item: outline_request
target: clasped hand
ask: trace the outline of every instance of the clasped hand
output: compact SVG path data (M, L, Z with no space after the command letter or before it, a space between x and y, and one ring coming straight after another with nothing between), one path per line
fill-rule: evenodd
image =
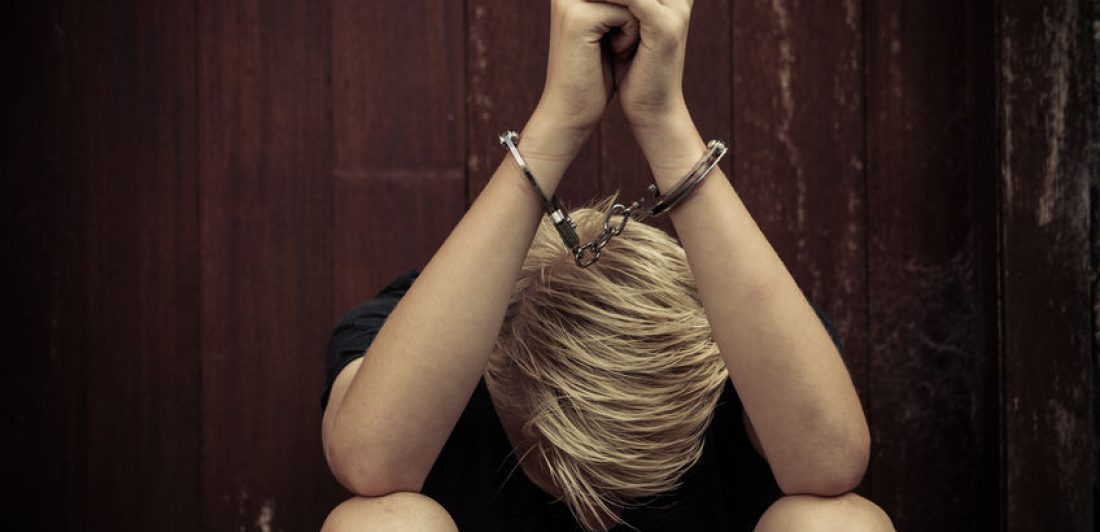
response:
M657 126L671 115L687 111L681 87L687 34L693 0L551 0L551 24L546 83L536 112L553 116L562 125L585 134L597 124L612 96L617 92L626 118L634 129Z

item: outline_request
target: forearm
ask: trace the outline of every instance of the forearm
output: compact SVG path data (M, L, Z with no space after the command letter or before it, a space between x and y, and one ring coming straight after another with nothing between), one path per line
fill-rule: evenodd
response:
M669 213L685 250L715 339L780 487L787 493L845 492L857 484L866 466L869 438L865 418L846 368L826 330L774 249L760 230L721 169L716 167L694 193ZM658 134L638 134L662 192L672 187L705 151L704 144L685 109L681 118L668 123Z
M418 491L478 382L498 334L514 284L543 212L535 193L510 156L502 154L502 163L479 196L387 319L362 362L336 412L331 433L333 470L342 472L342 481L358 492ZM579 145L574 138L548 122L532 117L523 133L519 147L546 194L552 195Z

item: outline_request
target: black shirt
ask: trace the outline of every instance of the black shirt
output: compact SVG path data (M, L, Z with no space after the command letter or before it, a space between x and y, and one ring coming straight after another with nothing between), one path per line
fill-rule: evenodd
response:
M493 407L485 382L481 379L428 476L421 492L439 502L451 515L461 531L563 531L582 530L565 505L536 487L519 468L509 441ZM766 508L782 495L768 466L751 445L743 425L741 402L728 379L706 434L702 458L685 475L680 489L653 499L645 507L625 510L621 518L641 531L751 531ZM363 355L391 311L420 273L414 269L402 274L371 299L346 313L333 331L326 355L327 379L321 407L327 403L329 392L338 373L350 362ZM821 310L813 307L840 350L837 331ZM621 524L612 530L629 530Z

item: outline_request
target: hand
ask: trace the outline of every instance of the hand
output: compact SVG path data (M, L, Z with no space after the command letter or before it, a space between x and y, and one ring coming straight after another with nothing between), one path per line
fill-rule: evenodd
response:
M635 128L661 125L668 118L686 111L686 104L683 96L682 81L688 29L693 0L599 0L604 2L626 7L639 22L640 41L636 52L627 66L618 90L620 101L626 118Z
M638 41L638 22L627 8L597 1L583 0L551 0L551 25L546 84L536 112L585 137L598 122L613 92L614 84L609 53L621 55L628 52Z

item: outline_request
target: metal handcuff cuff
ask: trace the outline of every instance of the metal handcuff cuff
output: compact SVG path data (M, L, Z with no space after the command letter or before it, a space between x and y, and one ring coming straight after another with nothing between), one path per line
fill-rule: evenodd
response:
M582 246L576 231L576 224L563 210L556 196L548 198L542 191L517 148L519 136L515 131L508 131L500 135L499 140L511 153L517 164L538 195L543 208L560 235L567 249L571 251L578 266L584 268L594 263L599 259L602 250L613 237L620 235L629 219L640 221L666 213L689 195L704 179L728 151L726 144L718 140L711 140L707 145L708 151L682 180L667 195L661 196L656 185L652 183L647 189L647 194L652 194L652 199L644 195L628 206L616 203L607 212L600 235L594 240ZM612 224L613 216L622 216L621 221ZM651 208L646 205L650 199L656 200Z

